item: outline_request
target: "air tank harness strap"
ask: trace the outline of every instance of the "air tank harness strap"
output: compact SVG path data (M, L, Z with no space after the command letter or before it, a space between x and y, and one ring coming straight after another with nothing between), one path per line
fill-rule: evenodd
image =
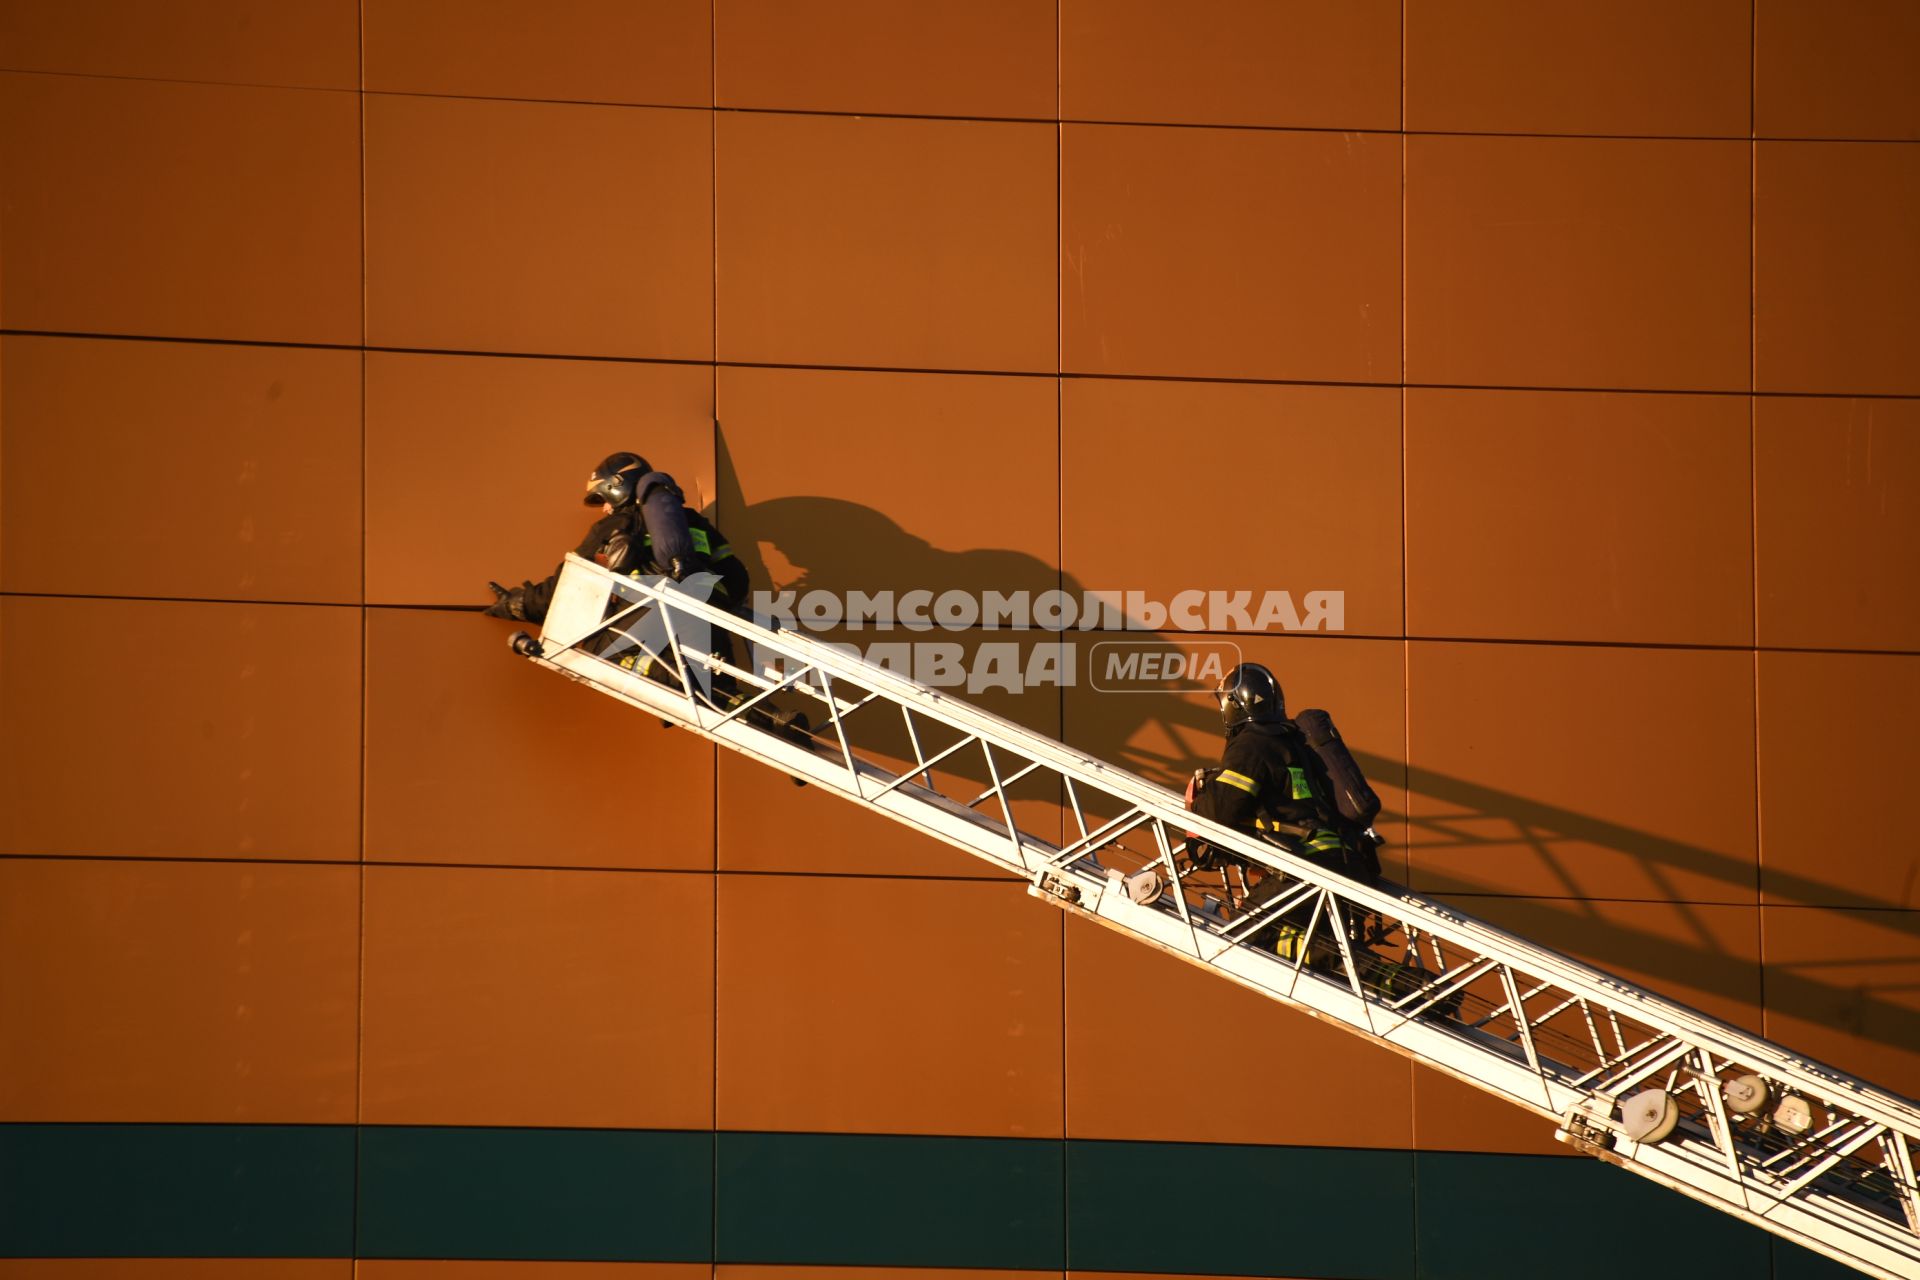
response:
M1301 841L1307 850L1314 852L1328 852L1340 849L1345 845L1339 833L1330 829L1306 824L1287 823L1275 819L1261 818L1256 820L1256 829L1264 833L1274 834Z
M724 542L715 547L707 532L699 528L690 528L689 532L695 550L714 560L723 559L733 555L730 544ZM651 534L644 534L642 540L642 545L651 549L653 539Z

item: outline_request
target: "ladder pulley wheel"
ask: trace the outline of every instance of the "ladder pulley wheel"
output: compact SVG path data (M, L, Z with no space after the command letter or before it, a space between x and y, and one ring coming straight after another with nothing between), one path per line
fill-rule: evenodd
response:
M1630 1139L1636 1142L1659 1142L1672 1134L1679 1120L1679 1109L1676 1099L1665 1090L1657 1088L1643 1091L1626 1100L1621 1106L1623 1128Z
M1725 1103L1729 1111L1739 1115L1754 1115L1765 1109L1770 1099L1768 1086L1760 1076L1753 1074L1744 1074L1723 1084L1722 1092Z

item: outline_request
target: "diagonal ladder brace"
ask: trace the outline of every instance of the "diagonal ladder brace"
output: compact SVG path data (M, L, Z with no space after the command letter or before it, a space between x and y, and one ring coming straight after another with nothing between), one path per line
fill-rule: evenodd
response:
M1286 849L1188 813L1175 793L835 646L731 614L664 578L627 579L569 555L540 639L517 635L514 648L538 664L1027 879L1033 894L1532 1111L1574 1147L1885 1280L1920 1280L1920 1107L1906 1099L1454 910L1389 886L1367 888L1291 855ZM1228 873L1210 879L1190 863L1188 833L1285 882L1257 911L1235 910ZM801 700L818 728L810 734L774 725L764 711L774 695ZM1304 918L1303 943L1288 960L1256 944L1272 924ZM868 742L860 729L894 724L855 715L877 705L897 708L905 749ZM638 643L654 658L642 674L599 655ZM1630 1106L1651 1097L1670 1108L1660 1126L1630 1122ZM1385 960L1376 945L1403 946L1403 962Z

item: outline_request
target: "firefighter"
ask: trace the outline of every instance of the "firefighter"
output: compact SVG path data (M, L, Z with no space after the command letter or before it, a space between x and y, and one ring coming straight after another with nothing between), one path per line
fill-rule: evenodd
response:
M643 456L625 451L609 455L588 475L583 503L602 512L574 553L625 576L666 575L678 582L705 571L719 576L709 601L744 618L750 609L748 573L716 525L685 504L684 495L670 475L654 470ZM489 582L496 598L487 615L539 623L546 618L561 570L542 581L510 589ZM617 627L583 646L624 668L671 683L677 679ZM735 678L723 670L711 676L711 694L716 706L733 706L740 700ZM713 657L732 665L735 653L730 632L716 627L708 633L707 648ZM805 717L796 712L779 714L769 708L752 713L753 720L804 727Z
M715 525L685 504L684 495L670 475L655 470L641 455L620 451L605 458L589 475L583 504L603 511L574 553L624 575L664 574L678 581L707 570L720 576L712 598L715 605L743 614L749 606L749 574ZM497 600L485 611L491 616L536 622L544 621L560 573L557 569L547 580L509 589L490 583Z
M1269 668L1251 662L1231 669L1216 690L1227 739L1220 768L1195 774L1192 811L1226 826L1260 835L1308 861L1350 875L1352 855L1322 762L1298 727L1286 715L1283 692ZM1304 933L1299 922L1289 919L1258 935L1286 959L1295 959ZM1276 896L1286 884L1286 877L1265 868L1266 874L1249 892L1242 907L1250 912ZM1247 861L1200 843L1192 861L1207 869L1229 861L1247 867Z

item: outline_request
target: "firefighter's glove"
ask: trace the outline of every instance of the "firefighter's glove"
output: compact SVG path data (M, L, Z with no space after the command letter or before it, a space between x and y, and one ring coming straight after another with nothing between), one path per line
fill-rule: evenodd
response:
M526 620L524 599L525 588L507 589L492 581L488 584L496 597L492 605L485 610L487 616L516 620Z
M1188 861L1195 870L1208 871L1215 869L1217 862L1217 851L1209 844L1204 841L1195 839L1188 842Z

